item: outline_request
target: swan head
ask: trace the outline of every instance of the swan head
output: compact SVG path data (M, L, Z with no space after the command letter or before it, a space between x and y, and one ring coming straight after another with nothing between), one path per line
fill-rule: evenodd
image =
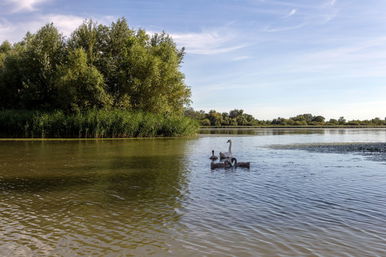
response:
M231 139L230 139L225 143L231 143Z

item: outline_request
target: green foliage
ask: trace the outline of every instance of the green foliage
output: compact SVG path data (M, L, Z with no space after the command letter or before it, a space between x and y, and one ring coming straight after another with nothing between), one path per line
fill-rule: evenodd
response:
M220 113L213 110L209 111L209 113L205 113L203 110L195 111L191 108L187 108L185 111L185 116L189 117L198 121L203 126L249 126L257 125L258 122L252 115L244 113L244 110L236 110L238 109L233 110L228 113L226 112Z
M206 119L201 119L200 121L200 125L203 126L211 126L211 123L209 119L205 118Z
M57 138L117 138L130 137L183 136L195 134L199 126L198 122L186 117L179 115L171 115L155 114L139 112L132 112L120 110L98 110L95 109L84 112L80 112L71 114L66 114L61 111L56 111L48 113L36 111L14 110L8 110L0 111L0 137L25 137L42 138L46 137Z
M291 127L302 126L386 126L386 118L383 120L376 118L369 120L362 120L364 121L357 120L347 121L341 116L338 120L332 119L326 122L324 117L319 115L315 116L311 114L302 114L288 119L279 117L270 121L271 120L257 120L252 115L244 113L244 111L238 109L232 110L228 113L226 112L220 113L212 110L207 113L203 110L199 111L195 111L191 108L185 109L185 116L189 117L198 121L201 126L211 126L215 127L234 126L287 126Z
M55 86L56 83L58 67L63 63L65 54L63 37L52 24L48 24L40 29L36 34L26 37L24 49L20 54L20 58L16 68L19 68L19 80L17 84L21 85L20 96L20 105L24 108L31 109L35 108L42 109L48 109L55 106L57 94Z
M109 108L165 114L182 114L184 106L190 103L190 88L185 85L184 76L180 70L180 66L184 55L184 49L178 49L172 38L165 33L150 35L143 30L136 30L130 29L125 19L119 19L110 26L99 25L91 21L87 21L74 31L69 39L65 40L52 23L43 27L35 34L28 33L22 41L12 45L7 42L0 44L0 109L34 109L48 111L59 109L66 112L83 111L92 108Z
M340 125L344 125L346 123L346 119L344 117L340 117L338 120L338 124Z
M95 108L102 108L111 105L111 100L104 87L104 78L94 66L87 64L87 57L85 51L81 48L70 51L68 59L65 65L61 69L62 73L57 84L58 88L58 102L61 109L66 110L77 111Z

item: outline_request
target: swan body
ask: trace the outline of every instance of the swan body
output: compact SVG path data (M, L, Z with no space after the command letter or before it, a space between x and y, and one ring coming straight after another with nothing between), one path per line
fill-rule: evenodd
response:
M232 164L228 161L224 161L226 162L222 162L214 163L216 162L211 162L211 169L214 170L212 169L223 168L231 168L232 166Z
M232 142L230 139L226 142L229 143L229 147L228 152L220 152L220 159L232 158L231 145L232 147Z
M236 158L231 158L230 162L232 166L233 167L249 168L248 169L250 168L250 162L238 162Z
M218 159L218 157L214 155L214 150L212 150L212 156L208 158L213 161Z
M250 166L250 162L236 162L235 167L246 168L248 168L249 170Z
M212 162L211 165L211 169L222 168L231 168L233 167L238 168L236 167L245 168L250 168L250 162L238 162L236 158L232 157L234 158L228 158L223 162L216 163Z

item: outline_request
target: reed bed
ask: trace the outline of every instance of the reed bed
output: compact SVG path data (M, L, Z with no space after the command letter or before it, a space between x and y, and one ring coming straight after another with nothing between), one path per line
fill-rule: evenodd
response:
M61 111L48 112L14 110L4 110L0 112L0 137L10 137L14 138L18 137L29 138L115 138L138 137L164 137L187 136L197 133L199 127L198 122L186 117L177 115L166 115L118 110L94 110L73 114L66 114Z

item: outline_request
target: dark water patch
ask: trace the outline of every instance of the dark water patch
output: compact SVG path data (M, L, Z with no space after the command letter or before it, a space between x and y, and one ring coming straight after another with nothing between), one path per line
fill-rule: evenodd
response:
M367 157L368 159L376 161L386 162L386 143L328 143L318 144L314 143L312 144L302 144L280 145L272 145L269 147L276 149L301 150L305 150L310 152L329 153L349 153L360 154ZM334 166L339 168L341 166Z

